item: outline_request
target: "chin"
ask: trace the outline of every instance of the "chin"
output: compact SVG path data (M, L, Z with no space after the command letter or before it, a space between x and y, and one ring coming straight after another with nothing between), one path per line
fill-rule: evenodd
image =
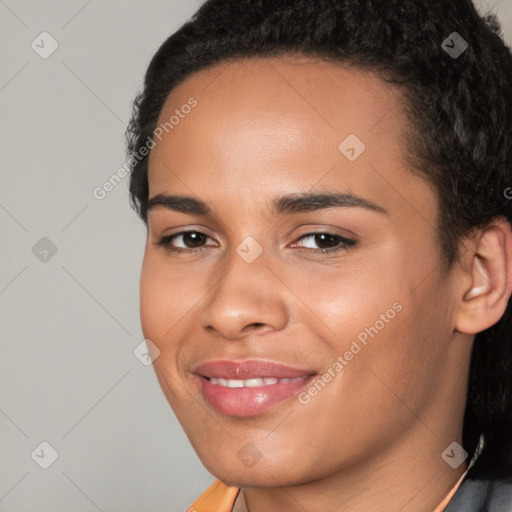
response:
M302 485L321 476L314 474L310 469L315 465L302 463L301 467L297 467L296 456L284 456L280 458L274 453L271 459L264 456L257 460L244 459L246 455L243 451L239 456L220 458L211 453L206 457L199 457L204 467L213 475L227 485L235 487L273 487Z

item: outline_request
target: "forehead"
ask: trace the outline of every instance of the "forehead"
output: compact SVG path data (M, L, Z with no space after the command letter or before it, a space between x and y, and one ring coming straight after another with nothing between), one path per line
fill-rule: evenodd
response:
M161 112L159 123L164 123L193 97L198 101L198 108L194 112L194 117L203 120L214 117L220 123L233 123L237 119L243 120L245 124L283 120L291 127L291 121L300 120L305 126L341 135L349 129L364 137L389 115L387 124L394 121L402 112L401 104L405 100L397 87L385 82L373 72L352 66L329 62L316 58L291 55L281 57L240 59L221 63L193 74L171 92Z
M149 169L150 197L158 193L172 192L190 195L191 186L196 195L208 196L219 190L226 194L239 194L241 189L262 190L263 181L275 191L302 191L320 182L328 188L359 191L374 197L382 196L383 188L399 189L399 195L407 195L417 179L403 158L404 138L410 130L404 114L402 91L370 71L308 57L289 56L285 57L255 58L224 62L192 74L170 94L161 112L158 124L167 128L150 154ZM188 108L191 98L197 103L193 109ZM348 159L353 149L357 160Z

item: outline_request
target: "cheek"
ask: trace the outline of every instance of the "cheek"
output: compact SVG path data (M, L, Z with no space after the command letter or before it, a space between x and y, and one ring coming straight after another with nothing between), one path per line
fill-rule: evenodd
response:
M162 350L163 340L169 335L169 331L176 322L179 315L182 314L180 308L179 295L176 291L168 272L163 265L159 263L157 259L150 254L146 253L142 267L140 279L140 312L142 329L145 337L150 339Z
M160 309L163 309L161 291L158 282L155 278L155 274L152 270L150 265L145 258L141 273L140 282L140 308L141 324L144 336L154 342L160 337L156 335L159 331L158 327L159 325Z
M315 272L305 270L300 274L287 276L286 281L303 302L298 304L296 315L317 336L318 342L314 350L325 354L328 362L334 363L339 355L344 356L350 369L350 373L371 370L385 378L397 390L406 390L411 384L424 378L435 369L437 358L443 354L443 344L450 334L449 305L444 298L443 284L439 278L439 272L431 272L436 265L435 254L424 253L423 260L409 258L406 252L395 245L380 252L379 257L347 258L345 263L336 268L315 267ZM345 381L345 385L350 386L352 381Z
M150 250L145 254L140 277L140 316L142 331L145 338L151 340L160 351L158 358L155 363L173 374L177 373L183 359L190 355L191 348L186 341L189 337L185 334L198 330L197 315L203 299L212 285L208 280L208 275L182 265L172 264L162 255Z
M292 300L290 304L296 304L296 313L302 322L308 322L318 334L338 352L348 349L351 340L378 322L380 327L381 323L380 316L390 310L388 317L396 317L396 311L392 309L395 302L400 302L404 294L402 290L403 282L395 277L396 273L389 265L376 263L368 258L349 258L334 266L315 265L296 273L283 269L280 274L299 300Z

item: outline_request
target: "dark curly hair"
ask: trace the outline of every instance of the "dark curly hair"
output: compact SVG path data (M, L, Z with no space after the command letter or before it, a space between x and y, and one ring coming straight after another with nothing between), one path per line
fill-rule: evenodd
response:
M207 0L190 20L164 42L152 59L146 74L143 88L134 102L132 118L127 132L128 164L130 168L130 203L147 226L148 178L148 156L141 150L152 137L163 106L170 92L192 74L222 61L259 57L298 54L370 70L402 91L404 111L411 126L403 150L411 169L433 184L439 197L440 209L437 227L441 253L449 271L458 259L460 240L501 216L512 222L512 204L506 191L512 182L512 55L502 38L500 23L493 14L480 15L470 0ZM473 345L463 429L463 445L471 455L474 451L480 435L484 436L485 446L477 462L470 470L468 478L512 478L512 315L510 299L506 311L498 323L477 335ZM448 54L445 41L454 47L453 32L457 32L469 45L459 57Z

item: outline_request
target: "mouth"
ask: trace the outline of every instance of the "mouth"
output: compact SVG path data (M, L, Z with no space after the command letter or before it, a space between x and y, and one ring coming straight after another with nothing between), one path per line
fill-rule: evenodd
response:
M205 401L218 412L227 416L246 417L255 416L261 414L270 408L284 402L296 394L312 380L317 373L307 370L296 368L271 361L249 360L236 361L218 360L205 363L197 367L193 372L201 393Z

